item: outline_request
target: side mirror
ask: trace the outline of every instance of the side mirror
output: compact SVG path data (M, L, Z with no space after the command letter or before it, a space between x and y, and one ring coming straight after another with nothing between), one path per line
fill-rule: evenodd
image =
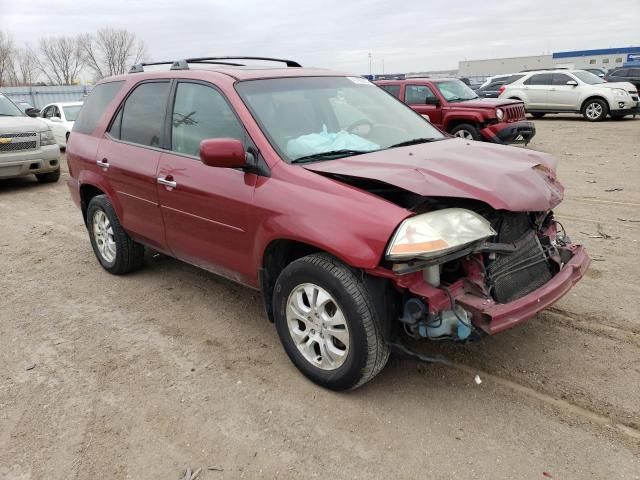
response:
M222 168L241 168L246 166L246 154L243 143L237 139L227 138L219 139L206 139L201 142L200 147L200 157L202 162L208 166Z
M570 80L566 82L566 85L575 86L579 85L578 84L578 82L574 80Z
M40 114L40 110L36 108L28 108L25 110L25 114L30 117L38 117Z
M440 102L438 98L433 97L429 97L425 99L425 104L437 106L441 105L440 104Z

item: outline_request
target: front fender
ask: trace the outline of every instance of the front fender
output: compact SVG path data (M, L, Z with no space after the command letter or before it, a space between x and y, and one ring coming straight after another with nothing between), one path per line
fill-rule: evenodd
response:
M448 131L452 122L460 123L460 121L464 121L466 123L470 123L483 124L486 120L481 113L474 112L457 112L453 113L448 113L445 118L444 125L444 129Z

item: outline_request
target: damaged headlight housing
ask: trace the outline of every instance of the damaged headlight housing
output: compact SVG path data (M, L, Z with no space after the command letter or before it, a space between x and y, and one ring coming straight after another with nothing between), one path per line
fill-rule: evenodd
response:
M51 129L46 130L40 133L40 145L43 146L52 145L56 143L54 135Z
M485 239L496 234L488 221L480 215L472 211L460 208L448 208L414 216L403 221L395 232L387 249L386 258L391 261L398 261L414 259L430 259L462 249L466 246Z

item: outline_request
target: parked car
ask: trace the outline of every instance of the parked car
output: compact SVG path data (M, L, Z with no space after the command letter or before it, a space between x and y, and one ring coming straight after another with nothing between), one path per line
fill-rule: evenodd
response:
M605 77L606 73L605 70L597 68L585 68L583 70L593 74L601 78Z
M572 243L552 215L564 192L555 174L556 162L549 154L447 137L413 111L365 79L324 70L301 68L296 62L283 60L288 68L241 68L242 59L213 57L176 61L169 71L144 72L144 65L134 66L131 73L99 81L84 104L68 142L69 189L85 220L91 243L99 264L111 274L124 274L142 267L146 246L262 291L267 316L274 323L287 355L302 373L320 385L337 390L356 388L371 379L385 366L391 349L411 353L405 339L468 341L499 332L522 323L563 296L583 275L591 261L582 246Z
M61 147L65 148L71 131L82 106L83 102L60 102L46 105L41 111L41 118L49 125L53 132L57 143Z
M610 82L627 82L631 83L635 86L637 90L640 90L640 65L635 67L622 67L614 69L610 71L605 75L604 79Z
M489 98L498 98L499 94L499 90L503 85L507 85L515 81L524 76L524 74L511 74L513 75L500 76L495 78L487 83L483 84L479 89L475 90L476 94L480 97Z
M549 113L581 113L587 121L600 121L605 119L608 114L615 118L621 118L627 115L640 113L638 106L638 92L635 86L627 82L608 82L591 73L581 70L547 70L528 73L523 77L508 85L500 87L500 98L520 100L524 102L526 110L536 118L540 118Z
M0 93L0 179L24 176L34 174L39 182L54 182L58 180L60 175L59 157L60 153L51 130L41 119L31 118L23 112L8 98Z
M448 78L441 79L413 78L401 81L380 81L375 83L422 115L429 118L432 124L452 135L471 140L483 140L501 144L522 143L527 144L535 135L535 125L525 119L524 105L518 101L490 99L482 99L460 80Z

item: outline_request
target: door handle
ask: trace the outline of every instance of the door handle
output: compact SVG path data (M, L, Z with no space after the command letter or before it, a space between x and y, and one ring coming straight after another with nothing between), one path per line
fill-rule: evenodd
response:
M110 165L107 158L103 158L102 160L97 160L96 163L97 165L105 170L107 170L110 166Z
M173 176L168 176L164 178L162 177L158 177L157 179L157 183L168 187L175 188L177 187L177 182L176 182L172 180Z

